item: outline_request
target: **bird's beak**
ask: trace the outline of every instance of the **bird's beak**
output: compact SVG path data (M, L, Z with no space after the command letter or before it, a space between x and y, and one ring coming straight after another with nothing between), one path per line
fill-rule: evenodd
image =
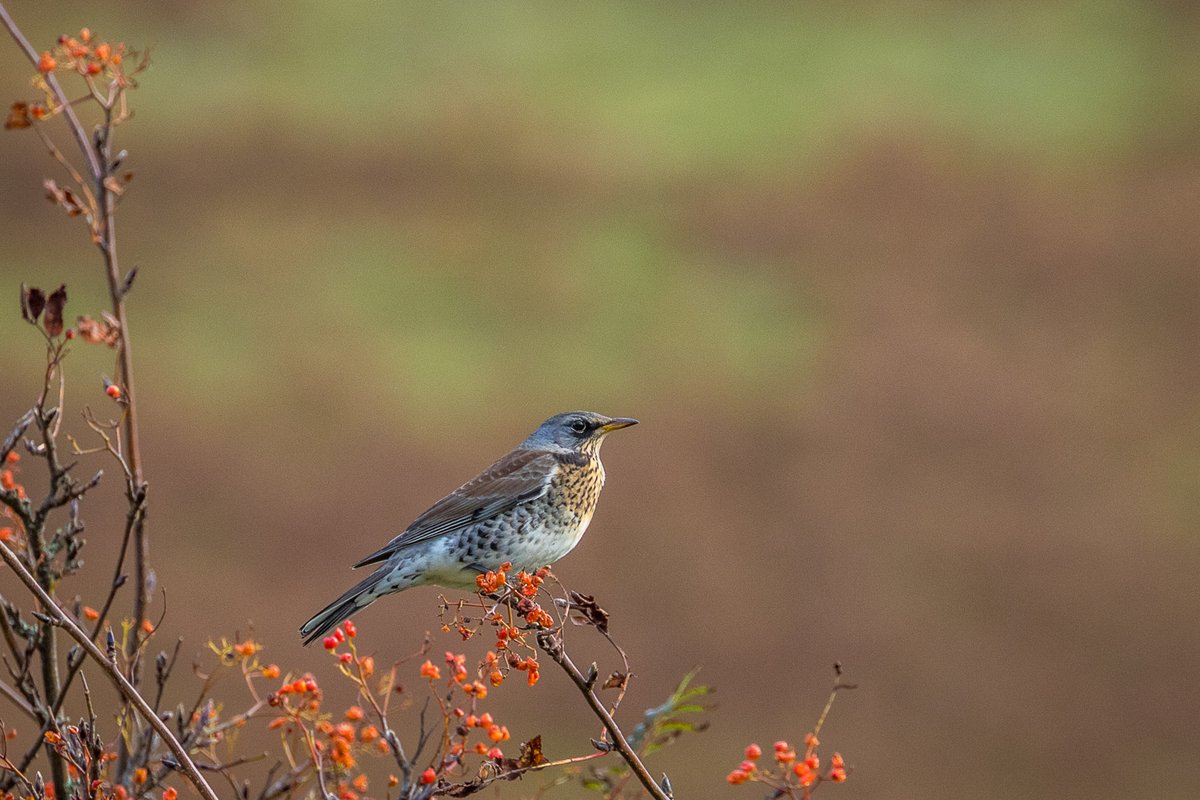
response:
M612 431L632 426L638 424L638 420L631 418L614 418L598 428L599 432L606 434Z

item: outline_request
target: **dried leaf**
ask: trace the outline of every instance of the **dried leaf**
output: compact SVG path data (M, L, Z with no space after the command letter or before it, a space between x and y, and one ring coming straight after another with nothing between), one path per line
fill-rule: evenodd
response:
M21 129L30 127L32 123L29 114L29 108L26 103L17 101L13 103L10 108L10 113L4 125L5 129Z
M527 742L520 744L520 752L517 762L517 768L523 769L542 765L548 763L548 759L544 756L542 749L542 739L541 735L537 735Z
M25 320L31 324L35 324L45 305L45 295L41 290L35 287L28 287L22 283L20 295L22 315Z
M70 190L59 186L55 180L48 179L44 181L44 186L47 191L46 197L57 205L66 210L69 216L74 217L84 213L85 208Z
M103 184L106 189L115 196L120 197L125 189L125 185L114 176L110 176L104 179Z
M54 337L61 335L63 328L63 312L67 299L65 285L61 285L58 289L51 293L46 301L43 325L48 335Z
M622 689L626 688L629 677L628 673L623 673L619 671L613 671L602 686L603 689L609 689L613 688Z
M570 610L580 612L586 623L592 625L603 634L607 634L609 614L596 603L594 596L581 594L570 590Z
M77 317L76 328L81 339L89 343L102 343L114 348L120 338L120 329L115 324L115 320L109 321L109 315L105 314L105 321L98 321L87 315Z

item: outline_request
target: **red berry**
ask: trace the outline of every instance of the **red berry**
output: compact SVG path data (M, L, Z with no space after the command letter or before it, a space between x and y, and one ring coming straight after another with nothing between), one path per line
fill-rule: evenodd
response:
M750 744L745 749L745 759L755 760L761 757L762 753L761 747L757 744Z
M428 768L420 775L420 782L425 785L433 783L437 780L437 776L435 772L432 768Z
M331 651L335 649L338 644L338 640L332 636L328 636L323 640L323 644L324 648Z

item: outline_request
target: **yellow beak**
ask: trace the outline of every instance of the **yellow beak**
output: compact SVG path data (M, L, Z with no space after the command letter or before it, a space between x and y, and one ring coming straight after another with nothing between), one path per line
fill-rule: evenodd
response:
M600 432L606 434L612 431L632 426L638 424L638 420L631 418L613 418L607 423L597 428Z

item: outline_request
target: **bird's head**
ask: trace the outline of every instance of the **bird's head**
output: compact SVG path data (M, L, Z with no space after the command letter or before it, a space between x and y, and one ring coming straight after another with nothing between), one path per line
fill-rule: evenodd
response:
M585 411L575 411L556 415L546 420L520 446L529 449L553 449L595 454L598 450L603 439L610 432L637 424L638 420L630 418L613 418L598 413Z

